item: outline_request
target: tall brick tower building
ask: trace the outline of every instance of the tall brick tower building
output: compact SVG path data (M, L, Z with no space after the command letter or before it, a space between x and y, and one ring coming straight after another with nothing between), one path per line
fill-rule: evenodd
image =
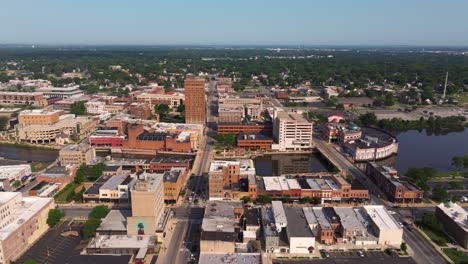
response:
M205 124L206 116L206 110L205 87L205 80L202 78L197 78L192 75L187 75L185 79L185 122L195 124Z

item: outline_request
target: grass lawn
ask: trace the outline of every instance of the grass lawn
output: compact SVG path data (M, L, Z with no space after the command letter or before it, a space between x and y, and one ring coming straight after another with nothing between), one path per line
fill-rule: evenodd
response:
M458 249L452 248L442 248L443 252L456 264L463 263L467 263L468 261L468 256L465 252L461 251L456 250Z
M445 246L447 245L447 241L446 237L442 234L440 234L437 232L435 232L425 227L421 226L420 229L435 243L440 246Z
M71 201L72 200L67 200L67 197L70 197L70 193L74 192L75 190L78 186L78 184L74 183L70 183L61 190L54 196L55 200L55 202L60 203L66 203Z
M40 171L44 169L52 163L53 162L32 162L31 164L31 168L32 172L36 172Z

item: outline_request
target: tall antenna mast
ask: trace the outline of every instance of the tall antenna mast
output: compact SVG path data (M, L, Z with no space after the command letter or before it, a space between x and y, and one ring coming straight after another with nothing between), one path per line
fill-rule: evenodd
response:
M448 79L448 71L446 74L445 87L444 85L443 99L445 99L447 85Z

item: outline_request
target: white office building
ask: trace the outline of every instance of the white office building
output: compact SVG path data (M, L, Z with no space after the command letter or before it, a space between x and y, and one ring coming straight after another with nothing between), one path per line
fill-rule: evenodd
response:
M278 112L274 120L273 131L275 142L272 146L273 149L281 151L294 150L308 150L312 148L312 138L313 126L312 122L303 117L301 114L288 112Z

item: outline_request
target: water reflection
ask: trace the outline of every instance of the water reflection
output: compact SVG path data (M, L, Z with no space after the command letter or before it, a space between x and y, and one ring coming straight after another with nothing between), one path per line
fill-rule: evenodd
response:
M327 171L326 164L315 154L307 154L309 155L301 154L284 154L282 155L265 155L254 159L256 170L257 175L262 176L278 176L284 174L306 173L311 172L320 172Z

